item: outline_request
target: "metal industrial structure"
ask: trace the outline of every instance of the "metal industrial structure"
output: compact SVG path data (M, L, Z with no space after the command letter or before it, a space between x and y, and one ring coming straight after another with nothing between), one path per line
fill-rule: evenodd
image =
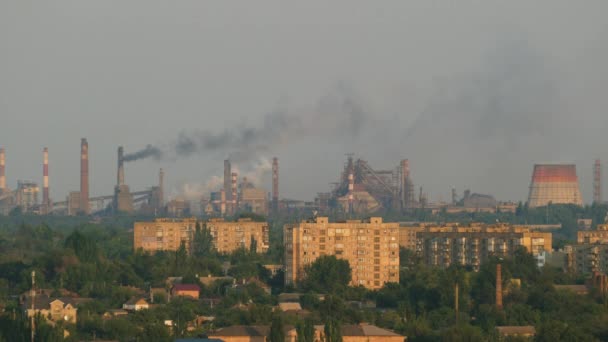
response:
M576 171L576 166L573 164L538 164L534 166L528 200L528 204L530 208L545 206L549 204L574 204L582 207L583 203Z
M374 169L365 159L354 159L352 154L348 154L339 182L334 183L334 187L329 194L319 193L316 201L319 206L319 210L336 208L350 214L370 213L382 210L399 210L403 211L415 208L420 206L420 201L416 201L414 187L411 179L409 163L407 159L402 160L395 168L387 170Z

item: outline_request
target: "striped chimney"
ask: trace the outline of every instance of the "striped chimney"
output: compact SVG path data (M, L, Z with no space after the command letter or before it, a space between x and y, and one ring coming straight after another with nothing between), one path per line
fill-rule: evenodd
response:
M222 188L220 191L220 212L221 216L224 216L226 213L226 193L224 189Z
M0 193L5 190L6 190L6 185L5 166L5 150L4 148L0 148Z
M81 166L80 189L80 203L79 210L88 215L90 211L89 200L89 162L88 143L86 138L81 138Z
M236 172L232 172L231 175L231 188L232 192L231 201L231 213L235 213L237 208L237 179L238 175Z
M48 149L46 146L43 150L43 209L46 214L50 208L50 204L49 183L49 168Z

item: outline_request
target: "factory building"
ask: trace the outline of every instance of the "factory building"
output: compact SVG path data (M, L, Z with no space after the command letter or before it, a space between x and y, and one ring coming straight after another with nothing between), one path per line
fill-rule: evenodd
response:
M254 248L257 253L266 253L269 247L269 228L267 222L256 222L249 219L242 218L235 222L229 221L225 221L222 219L211 219L205 224L213 237L214 245L216 249L219 253L230 253L238 249L243 248L247 250Z
M453 264L471 266L476 269L490 257L510 257L518 247L523 246L529 252L537 257L544 251L552 251L552 234L547 232L536 232L524 227L513 226L506 224L496 224L492 225L474 224L467 226L461 226L456 224L441 226L426 226L420 231L416 231L416 250L419 256L429 265L443 267L447 267Z
M134 227L134 250L141 249L148 252L165 251L175 251L184 243L187 250L191 249L191 245L196 229L197 220L195 218L173 219L162 218L149 222L135 222ZM246 219L242 219L236 222L224 221L220 219L216 219L200 223L206 225L213 238L213 243L219 253L230 253L240 248L250 249L253 245L258 253L265 253L268 249L268 224L264 222L256 222Z
M267 215L269 206L268 205L267 192L263 189L257 188L250 182L245 177L241 183L238 204L239 202L239 210L242 211L250 212L261 215Z
M38 200L39 188L37 184L33 182L27 181L18 181L18 184L16 194L16 205L21 208L22 212L30 212L38 207Z
M414 189L410 174L409 161L405 159L392 169L385 170L375 169L366 161L362 159L353 160L353 155L349 154L339 181L335 183L330 193L321 193L315 200L318 204L317 209L324 213L334 209L350 214L367 214L383 210L408 210L420 206L420 199L417 203L414 198Z
M530 208L545 206L549 204L573 204L582 206L583 202L581 194L575 165L571 164L536 164L534 168L529 191L528 204Z
M285 267L285 284L293 284L305 278L305 266L313 262L322 255L334 255L338 258L348 260L352 273L351 285L356 286L360 285L370 289L380 289L385 283L394 282L399 282L399 223L384 223L380 217L373 217L366 221L354 220L330 223L327 217L316 217L315 219L295 224L284 225Z

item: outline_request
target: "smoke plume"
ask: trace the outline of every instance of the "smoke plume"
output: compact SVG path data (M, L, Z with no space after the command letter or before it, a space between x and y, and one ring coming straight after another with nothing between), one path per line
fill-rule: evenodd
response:
M125 156L125 161L131 161L149 158L157 160L164 159L171 159L201 155L216 154L221 157L228 156L233 162L253 162L263 154L271 152L275 146L297 141L305 137L321 135L326 138L356 138L370 119L370 115L354 90L345 83L340 83L327 94L319 99L316 105L309 109L291 110L283 106L265 115L260 125L237 124L220 132L206 130L192 131L183 131L171 142L164 146L148 145L143 149Z
M123 161L127 162L136 160L140 159L153 158L159 161L163 157L163 153L161 149L157 147L153 146L149 144L145 148L134 153L128 154L123 157Z

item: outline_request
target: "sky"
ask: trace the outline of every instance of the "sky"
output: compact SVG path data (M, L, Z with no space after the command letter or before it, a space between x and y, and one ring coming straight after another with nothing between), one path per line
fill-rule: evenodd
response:
M608 104L608 1L531 1L352 1L164 1L144 0L122 1L49 1L9 0L0 2L0 145L6 149L8 187L15 188L18 179L41 182L42 148L49 147L51 198L62 201L70 190L78 190L80 137L89 141L91 196L112 194L116 178L116 148L123 144L126 154L149 150L157 152L126 164L126 181L134 191L156 185L159 167L164 169L169 196L195 197L218 186L225 158L231 158L241 174L248 174L269 190L268 158L280 158L281 197L311 200L338 178L347 152L366 160L376 169L392 169L404 158L410 159L412 181L434 200L449 200L452 186L461 194L465 189L492 194L502 200L525 201L534 163L576 163L585 202L592 200L592 165L596 157L607 163Z

